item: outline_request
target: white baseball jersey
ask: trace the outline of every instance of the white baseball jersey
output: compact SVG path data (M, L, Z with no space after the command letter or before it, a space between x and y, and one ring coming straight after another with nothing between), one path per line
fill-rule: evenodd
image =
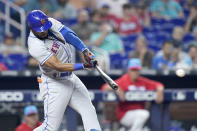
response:
M48 39L42 40L38 39L31 31L28 39L28 48L30 53L39 63L40 70L46 75L53 75L54 73L58 74L59 72L50 68L43 66L44 62L54 54L62 63L71 63L72 58L71 45L65 42L64 39L60 33L58 32L63 26L61 23L56 20L52 18L50 18L48 19L52 22L52 26L50 30L53 33L57 36L58 36L59 40L58 40L52 36L48 36Z
M72 74L70 75L60 75L61 73L53 69L47 67L43 65L53 54L63 63L71 63L72 55L71 46L70 44L75 45L73 46L82 51L86 48L81 41L77 38L76 34L56 20L52 18L48 18L52 22L52 26L49 30L48 37L43 40L38 39L31 31L28 40L28 48L30 53L39 63L40 68L42 72L41 83L39 83L40 93L43 99L44 103L44 107L45 119L41 126L33 130L36 131L57 131L60 125L65 111L67 106L69 106L79 113L81 115L83 122L85 131L101 131L101 129L97 117L95 109L92 104L88 91L86 87L74 73L63 73L66 74ZM66 42L68 40L69 44ZM54 73L56 75L54 78Z

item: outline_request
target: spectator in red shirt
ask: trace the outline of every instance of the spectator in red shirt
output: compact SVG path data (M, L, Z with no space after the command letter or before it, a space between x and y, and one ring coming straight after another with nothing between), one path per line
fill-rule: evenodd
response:
M5 64L0 62L0 73L2 71L6 71L7 69L6 65Z
M128 66L128 72L118 79L117 78L116 82L119 86L119 88L116 92L120 100L120 101L117 106L116 111L117 117L122 125L123 125L129 128L129 131L140 131L142 130L144 125L149 117L149 113L148 111L144 109L144 102L126 102L124 92L129 91L137 90L141 91L148 90L155 90L157 94L156 96L157 96L155 101L160 104L163 100L163 94L164 86L160 83L156 81L150 80L141 76L140 75L141 64L139 59L135 58L132 59L130 59ZM102 90L111 90L110 86L104 85L102 86Z
M41 125L42 124L39 120L38 115L38 111L36 107L32 105L28 106L26 106L24 110L25 120L25 122L18 126L15 130L16 131L33 131L33 129L34 129Z
M141 32L142 29L138 19L136 16L137 15L132 14L132 6L129 4L124 4L123 7L123 17L118 19L117 17L116 22L116 24L118 31L120 35L128 35Z

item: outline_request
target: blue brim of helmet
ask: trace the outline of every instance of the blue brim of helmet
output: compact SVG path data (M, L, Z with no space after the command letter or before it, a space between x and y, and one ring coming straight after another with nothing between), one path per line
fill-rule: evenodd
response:
M32 29L37 32L42 32L46 31L51 28L52 24L51 21L48 21L46 24L41 27L35 28Z

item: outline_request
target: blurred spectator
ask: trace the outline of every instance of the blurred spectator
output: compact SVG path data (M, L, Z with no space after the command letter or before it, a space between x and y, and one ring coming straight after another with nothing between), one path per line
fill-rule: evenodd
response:
M135 15L132 14L132 10L133 6L132 8L131 4L124 4L123 7L123 17L116 20L118 21L116 21L118 28L117 26L119 34L122 35L128 35L141 32L142 30L141 26L138 19Z
M103 4L101 8L99 10L101 17L101 21L104 22L110 22L110 25L111 23L114 27L115 25L115 23L114 23L117 17L109 12L110 8L111 7L107 4Z
M185 55L185 58L182 54L182 56L180 56L181 61L178 63L177 62L176 68L192 69L196 69L197 67L197 42L192 42L189 46L189 53L188 51L189 56Z
M188 19L187 20L187 21L185 25L185 32L188 33L188 32L192 32L197 25L197 5L194 5L190 7L190 14Z
M178 26L174 27L172 35L172 38L173 42L177 43L181 43L180 44L181 47L183 43L182 42L184 35L184 30L181 26Z
M164 43L163 50L158 52L154 59L153 64L153 68L158 70L163 69L172 69L177 68L177 65L181 64L179 63L183 64L187 61L191 59L190 58L188 54L182 51L181 44L181 42L177 41L171 41L167 43L171 44L170 43L172 44L171 48L169 45L165 45Z
M69 0L69 2L73 5L75 5L73 6L77 9L85 9L91 11L95 9L97 9L97 5L95 1L96 0Z
M142 131L145 124L149 117L149 111L145 109L145 103L143 102L126 102L125 99L125 95L124 93L128 91L144 91L149 90L156 91L157 96L155 100L158 104L162 103L163 99L163 92L164 88L163 84L160 83L156 81L150 80L141 76L140 75L141 64L139 59L130 59L129 61L127 73L122 76L116 80L116 82L119 86L118 90L116 92L120 100L118 103L116 110L117 117L121 124L127 127L129 131ZM102 86L102 90L113 90L106 84Z
M7 34L4 38L3 44L2 42L0 45L0 54L8 55L9 54L23 54L27 53L26 49L19 45L16 45L16 41L12 34Z
M171 0L156 0L151 4L150 8L152 15L152 17L159 18L163 18L167 19L176 18L182 17L184 16L181 5L175 1Z
M174 67L176 63L173 60L171 63L171 57L173 49L173 43L170 41L165 41L163 44L162 50L154 57L153 62L152 68L158 70L164 70L168 69L168 70L173 68Z
M102 69L106 71L107 70L109 69L110 64L109 55L113 53L123 53L123 47L122 42L119 36L115 32L111 32L113 31L113 28L108 23L104 23L100 25L99 30L98 32L94 32L91 36L90 41L93 46L94 46L93 49L94 49L93 53L95 53L96 57L97 61L98 59L99 67L100 65Z
M91 23L98 29L100 24L102 23L101 16L101 14L99 10L95 10L93 11L92 11L90 15L91 19Z
M81 40L85 42L86 45L90 44L89 43L89 39L91 34L97 30L97 26L96 26L93 24L89 22L89 16L87 11L85 10L80 10L78 14L78 23L72 27L73 31L76 32Z
M37 60L32 57L31 56L28 60L27 64L27 68L30 69L38 69L38 65L40 64L36 61Z
M181 43L174 41L173 44L173 49L171 57L171 61L172 63L176 63L175 67L176 65L175 69L179 63L183 63L188 59L190 59L189 55L187 53L183 52L181 47Z
M189 55L193 62L196 58L197 56L197 42L192 42L189 47Z
M69 3L69 0L59 0L55 1L57 2L57 10L54 14L53 13L54 17L58 18L71 19L76 18L77 16L77 11L74 6Z
M195 41L197 41L197 27L195 27L192 33L192 34L194 37Z
M5 25L1 19L0 17L0 43L3 42L4 38L5 29Z
M96 0L97 5L100 7L102 7L104 5L108 5L109 7L109 13L116 16L121 17L122 15L122 6L127 3L128 3L128 0Z
M111 53L119 53L123 52L123 47L122 42L120 38L116 33L112 32L113 30L113 28L108 24L107 23L103 23L99 28L99 32L95 32L92 34L90 39L92 44L97 47L105 51L110 54Z
M8 70L5 64L0 62L0 72L3 71L4 71Z
M49 15L53 15L51 14L57 10L57 5L55 1L53 0L28 0L27 5L27 7L28 11L37 10L41 10L47 14Z
M41 121L40 123L38 116L38 111L36 107L32 105L30 106L26 106L24 109L24 116L25 122L24 122L15 129L15 131L33 131L33 129L34 129L41 125Z
M177 55L179 61L183 61L190 56L182 50L181 45L182 43L174 41L172 41L173 43L173 52L177 53L178 57Z
M152 60L154 56L154 55L153 51L148 49L147 46L147 41L145 37L141 35L141 36L138 37L136 41L136 48L135 50L131 52L130 57L131 58L139 58L142 64L143 69L144 68L149 68L149 70L152 66Z
M13 3L17 5L18 6L22 7L23 8L27 2L27 0L13 0Z
M136 14L139 20L139 22L142 26L149 27L151 24L150 16L147 5L144 4L146 3L139 2L136 6Z

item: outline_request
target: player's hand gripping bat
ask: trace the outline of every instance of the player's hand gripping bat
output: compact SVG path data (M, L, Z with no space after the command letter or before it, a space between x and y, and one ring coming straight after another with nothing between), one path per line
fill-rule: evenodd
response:
M99 72L101 76L104 80L112 89L117 90L118 89L118 85L106 74L103 72L101 68L97 65L95 67L98 72Z

